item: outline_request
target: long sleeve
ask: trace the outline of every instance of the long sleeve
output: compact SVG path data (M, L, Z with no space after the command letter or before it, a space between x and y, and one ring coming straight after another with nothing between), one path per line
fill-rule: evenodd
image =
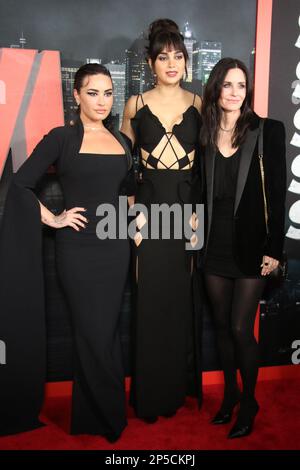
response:
M60 153L59 136L61 131L54 129L39 143L31 155L14 176L7 195L0 231L0 339L5 342L7 363L0 366L0 435L22 432L41 426L38 417L43 399L43 390L45 381L46 359L45 311L44 296L44 283L42 253L42 235L39 202L32 190L50 165L56 161Z
M264 161L266 185L268 212L268 220L269 234L265 251L265 254L276 259L281 259L284 241L285 211L286 187L286 177L285 132L283 123L278 121L270 120L265 122L266 130L268 125L272 126L269 132L266 132L264 142Z
M64 128L60 127L52 130L39 142L28 159L23 164L16 173L13 178L13 183L21 187L31 189L35 188L39 180L45 173L50 165L54 164L59 157L61 150L61 135Z

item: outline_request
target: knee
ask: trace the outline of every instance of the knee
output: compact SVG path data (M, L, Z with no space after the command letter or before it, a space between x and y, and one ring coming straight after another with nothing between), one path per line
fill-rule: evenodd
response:
M244 344L251 343L255 340L254 333L253 329L252 329L246 325L239 324L235 324L233 325L232 326L232 334L235 341L239 344Z

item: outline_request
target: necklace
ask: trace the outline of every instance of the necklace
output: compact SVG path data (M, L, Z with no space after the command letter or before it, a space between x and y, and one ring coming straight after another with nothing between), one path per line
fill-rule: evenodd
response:
M86 125L84 125L84 128L87 128L93 130L93 131L102 130L102 128L100 127L94 127Z
M219 125L220 129L225 132L232 132L234 130L235 126L233 128L229 129L225 129L220 126L222 125Z

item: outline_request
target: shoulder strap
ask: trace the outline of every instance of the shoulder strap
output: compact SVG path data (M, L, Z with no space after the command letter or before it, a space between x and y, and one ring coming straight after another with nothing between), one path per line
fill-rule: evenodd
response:
M265 180L265 176L263 158L263 140L264 118L260 118L259 127L258 148L258 155L260 167L262 186L264 205L264 211L266 230L267 234L269 233L268 220L268 215L267 200L266 195Z
M196 97L197 96L195 92L194 94L193 101L192 105L194 106Z
M137 96L136 103L136 113L138 110L138 101L140 97L141 99L141 100L144 107L144 102L142 94L138 94Z
M259 131L258 148L258 153L260 157L260 154L263 158L263 136L264 124L265 120L264 118L260 118L259 127Z
M137 95L136 102L136 112L137 114L138 106L138 100L140 95Z

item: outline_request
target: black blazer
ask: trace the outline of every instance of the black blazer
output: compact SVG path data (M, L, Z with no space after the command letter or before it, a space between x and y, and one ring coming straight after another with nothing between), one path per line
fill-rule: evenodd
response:
M268 221L269 233L267 237L264 212L264 205L258 151L259 118L255 113L241 149L240 161L236 189L233 222L234 257L241 271L247 275L259 275L263 255L267 255L276 259L280 259L282 255L284 236L286 183L285 138L285 130L282 122L269 119L265 119L264 130L264 158L265 182L268 211ZM205 149L204 156L206 218L206 247L210 232L212 219L215 157L216 151L209 146Z

